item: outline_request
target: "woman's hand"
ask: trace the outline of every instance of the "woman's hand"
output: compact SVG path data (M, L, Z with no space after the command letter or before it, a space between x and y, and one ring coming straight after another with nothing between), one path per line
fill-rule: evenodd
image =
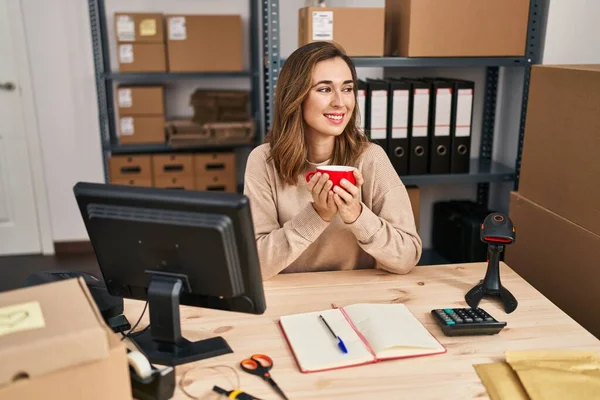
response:
M334 193L333 198L339 212L340 216L345 223L349 224L354 222L359 217L362 210L362 205L360 199L361 186L364 182L362 175L356 168L354 171L354 175L356 182L356 186L347 180L343 178L340 183L341 187L336 186L333 190Z
M330 222L338 211L338 208L333 198L333 192L331 191L332 183L329 179L329 175L318 172L311 177L308 183L307 188L311 194L313 199L313 206L315 210L324 221Z

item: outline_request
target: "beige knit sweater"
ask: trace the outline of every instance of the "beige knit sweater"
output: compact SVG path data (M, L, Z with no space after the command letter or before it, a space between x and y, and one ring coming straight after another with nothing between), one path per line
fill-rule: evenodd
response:
M270 149L270 144L263 144L254 149L249 156L246 167L244 194L249 197L263 279L269 279L281 272L295 272L360 269L377 267L390 272L402 274L410 271L419 261L422 251L422 243L416 229L410 201L406 189L395 171L383 149L378 145L370 144L355 165L363 175L364 181L361 192L362 212L355 222L346 225L337 214L330 223L322 220L311 204L312 200L304 175L299 176L296 186L286 185L279 179L273 161L267 162ZM317 166L307 162L305 173Z

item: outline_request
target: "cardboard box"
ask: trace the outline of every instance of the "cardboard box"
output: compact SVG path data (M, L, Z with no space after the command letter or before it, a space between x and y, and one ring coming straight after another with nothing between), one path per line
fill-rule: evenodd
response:
M386 0L385 31L385 55L410 57L485 56L523 56L525 52L529 14L530 0L514 0L492 1L470 0Z
M119 179L111 180L111 184L118 185L130 186L147 187L153 187L154 183L153 179L149 178L131 178L129 179Z
M343 47L348 56L384 56L384 26L385 12L384 8L361 8L339 7L335 8L327 7L306 7L299 9L298 20L299 31L298 36L298 47L317 41L324 41L335 42Z
M600 292L597 287L600 280L600 236L576 224L517 193L511 192L510 217L516 229L516 242L506 248L505 260L508 265L551 301L586 329L600 339L600 318L598 318L597 306L600 302ZM543 316L540 314L540 324L543 325Z
M163 15L155 13L114 13L114 22L115 36L118 43L136 42L139 43L164 43L164 28Z
M224 191L233 193L237 192L237 186L235 162L235 153L208 153L204 154L194 154L195 176L195 186L196 190Z
M598 149L600 149L600 65L574 66L533 66L532 71L526 121L523 154L520 176L519 191L523 196L595 233L600 235L600 195Z
M162 154L152 156L153 175L156 181L160 177L170 178L171 177L194 177L194 162L192 154Z
M169 72L234 72L243 70L242 59L242 21L240 15L168 15L166 19L167 31L167 47L169 68Z
M414 186L407 186L406 188L409 198L413 212L416 226L418 232L420 225L420 191L418 187Z
M161 86L119 86L116 95L116 102L118 111L120 116L155 115L165 115L164 88Z
M165 124L165 118L162 116L120 116L118 123L118 128L119 144L141 144L162 143L166 143Z
M195 189L201 191L219 191L233 193L237 193L237 185L236 178L235 174L230 174L208 173L206 174L196 175L195 180Z
M110 176L111 182L118 181L128 181L132 179L147 179L152 180L152 156L148 155L139 155L135 156L129 155L114 155L110 157L109 162Z
M195 182L193 176L162 176L154 179L154 187L161 188L171 189L190 190L195 190Z
M0 314L7 314L3 319L12 321L0 327L0 399L15 399L132 399L126 347L105 323L83 279L79 278L45 284L11 291L0 294Z
M117 49L118 53L119 69L120 72L166 72L165 44L141 43L128 43L126 44L119 44Z

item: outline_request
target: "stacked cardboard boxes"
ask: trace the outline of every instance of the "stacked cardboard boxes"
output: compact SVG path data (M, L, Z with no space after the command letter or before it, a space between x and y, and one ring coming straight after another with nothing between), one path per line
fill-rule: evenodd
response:
M117 52L119 64L119 71L124 72L166 72L166 67L165 48L163 18L162 14L140 13L115 13L114 18L115 30L117 42Z
M401 56L406 57L521 56L525 55L530 4L530 0L483 1L477 0L386 0L385 8L351 7L303 7L298 12L299 31L298 36L298 46L317 41L329 41L338 43L344 48L349 56Z
M110 158L110 182L119 185L140 186L187 190L237 192L236 165L235 152L223 152L221 153L189 153L122 155L115 155Z
M600 166L597 150L600 146L600 65L567 66L534 66L532 71L519 192L511 194L510 215L516 227L516 242L506 249L506 263L585 328L600 338L600 314L596 311L600 298L600 292L597 287L600 280L600 188L598 181Z
M209 153L205 154L196 154L194 158L195 178L195 189L203 191L221 191L234 193L237 189L236 184L236 164L235 153Z
M114 26L117 43L117 54L119 62L119 72L238 72L243 70L242 55L242 21L240 15L165 15L158 13L114 13Z
M140 144L165 143L166 139L165 132L165 120L164 89L160 86L120 86L117 91L117 106L119 114L118 129L119 144Z

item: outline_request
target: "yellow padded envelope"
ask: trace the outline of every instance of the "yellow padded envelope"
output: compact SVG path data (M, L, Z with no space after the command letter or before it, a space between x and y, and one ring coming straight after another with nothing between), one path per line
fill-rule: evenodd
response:
M474 366L492 400L516 399L547 400L565 400L572 399L583 400L600 399L600 358L595 352L583 351L506 351L505 355L507 363L480 364Z

